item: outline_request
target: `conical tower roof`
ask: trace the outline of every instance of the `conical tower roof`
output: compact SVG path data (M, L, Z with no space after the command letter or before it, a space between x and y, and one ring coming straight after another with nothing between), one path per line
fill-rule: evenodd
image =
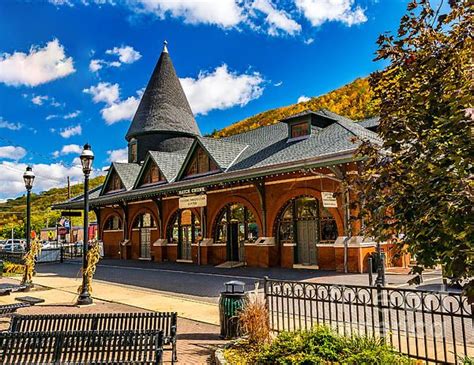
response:
M185 94L176 73L165 43L163 50L143 95L130 127L126 135L128 142L132 137L160 132L173 133L180 135L201 136L200 132Z

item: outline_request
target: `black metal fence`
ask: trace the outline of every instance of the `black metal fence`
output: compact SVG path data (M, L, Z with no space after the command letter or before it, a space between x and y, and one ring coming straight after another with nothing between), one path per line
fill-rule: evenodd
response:
M473 306L468 303L467 297L454 293L392 288L379 286L373 287L368 286L334 285L266 279L264 283L265 300L269 310L271 330L276 331L308 330L315 325L327 325L344 335L353 335L378 336L384 338L396 349L415 358L431 362L456 363L467 356L474 357Z

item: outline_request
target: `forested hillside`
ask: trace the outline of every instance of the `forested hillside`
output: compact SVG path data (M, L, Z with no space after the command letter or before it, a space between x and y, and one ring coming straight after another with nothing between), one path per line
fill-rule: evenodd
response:
M61 188L53 188L39 194L32 193L31 199L32 215L32 229L39 231L42 228L46 227L47 224L54 225L59 217L60 212L51 209L52 204L67 200L68 194L68 190L66 186ZM26 195L14 199L10 199L3 203L0 203L0 237L6 238L10 237L12 227L15 231L15 237L25 237L24 233L24 229L26 214ZM83 184L71 185L71 196L81 195L83 189ZM103 175L90 180L90 187L92 188L102 184L105 179ZM74 219L73 223L81 225L81 218L79 217Z
M317 110L323 108L352 119L357 120L368 118L377 115L378 111L378 102L375 100L367 78L359 78L348 84L324 95L312 98L308 101L274 109L263 112L233 124L218 131L213 132L212 136L217 138L231 135L254 129L259 127L276 123L282 119L298 113L306 109Z

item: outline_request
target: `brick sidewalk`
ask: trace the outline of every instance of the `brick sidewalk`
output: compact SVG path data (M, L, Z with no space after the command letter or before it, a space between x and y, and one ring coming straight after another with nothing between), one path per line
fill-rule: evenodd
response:
M182 318L178 318L178 356L179 364L191 365L206 364L211 364L212 353L216 346L225 342L219 338L219 327L217 326L187 319ZM58 313L62 314L85 313L124 312L133 312L144 311L139 308L122 304L101 301L95 299L95 304L90 306L79 307L69 302L39 305L27 308L22 308L17 312L21 314L54 314ZM7 318L0 319L0 330L4 330L8 328L9 323ZM164 354L164 363L171 363L171 352L167 350ZM35 290L27 294L35 297Z

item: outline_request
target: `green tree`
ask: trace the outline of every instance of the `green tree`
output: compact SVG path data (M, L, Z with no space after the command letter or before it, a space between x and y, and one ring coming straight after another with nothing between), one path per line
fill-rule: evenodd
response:
M468 1L450 1L445 13L441 14L442 5L434 9L427 0L417 0L408 5L407 14L402 17L397 35L387 34L379 36L377 60L389 60L389 66L371 75L370 82L376 98L380 101L380 134L384 141L381 149L366 142L362 144L359 153L366 157L357 184L361 201L365 201L362 212L367 222L367 234L381 241L392 239L397 235L404 234L399 244L416 256L418 266L414 268L414 273L421 273L424 267L432 267L441 264L447 276L465 283L465 289L472 301L474 292L473 205L473 172L472 123L473 117L472 68L472 32L474 23L472 8Z

